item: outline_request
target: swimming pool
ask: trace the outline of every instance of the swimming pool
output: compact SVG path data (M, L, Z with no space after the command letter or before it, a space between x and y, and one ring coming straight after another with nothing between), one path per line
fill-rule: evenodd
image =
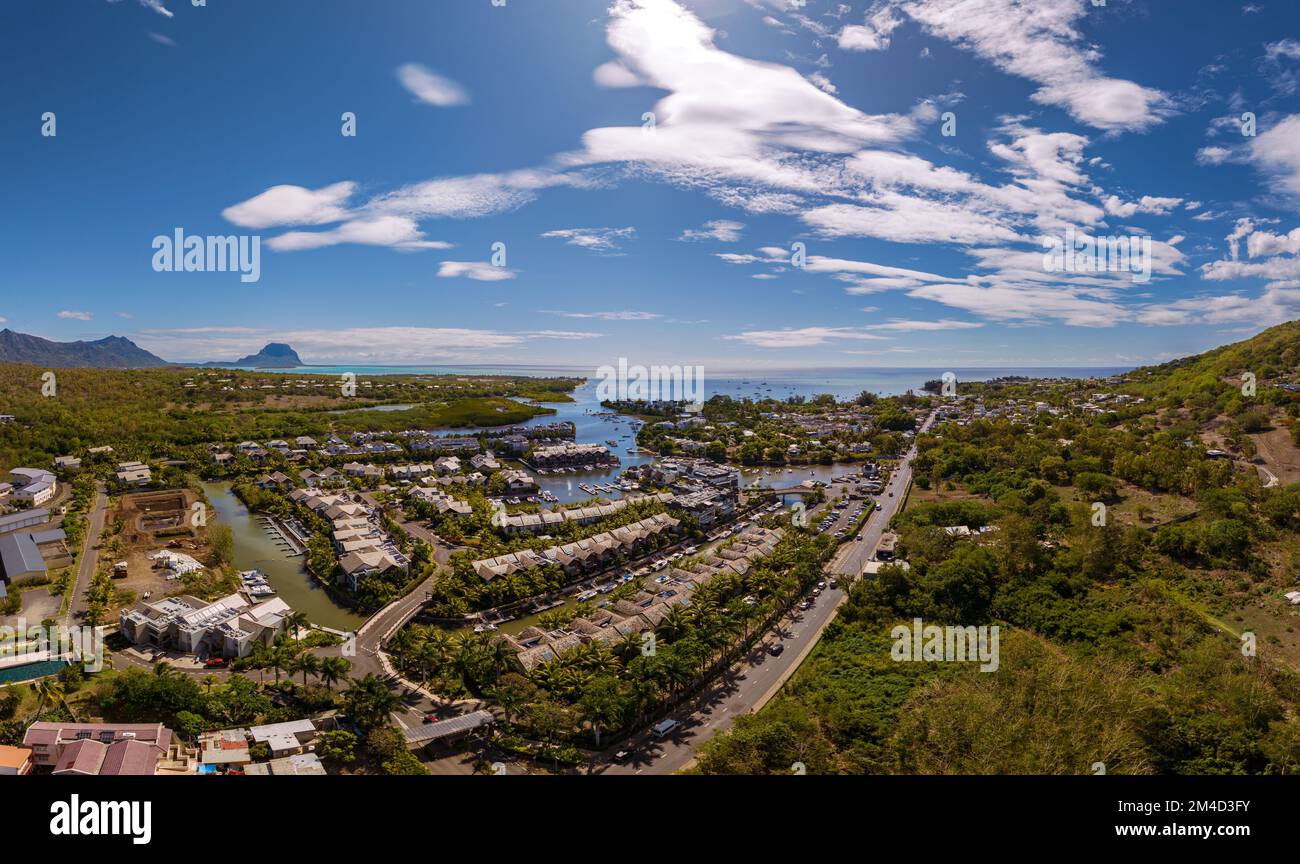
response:
M65 667L67 661L59 660L46 660L8 667L0 668L0 684L14 683L28 681L56 674Z

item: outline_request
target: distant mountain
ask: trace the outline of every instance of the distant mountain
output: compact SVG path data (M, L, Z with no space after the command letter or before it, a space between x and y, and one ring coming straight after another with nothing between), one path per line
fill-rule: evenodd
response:
M111 336L96 341L56 342L6 329L0 330L0 362L19 363L55 368L153 368L171 365L123 337Z
M210 362L201 365L212 367L248 367L266 369L274 369L297 368L305 365L291 346L283 343L269 343L256 354L246 356L232 363L224 362Z

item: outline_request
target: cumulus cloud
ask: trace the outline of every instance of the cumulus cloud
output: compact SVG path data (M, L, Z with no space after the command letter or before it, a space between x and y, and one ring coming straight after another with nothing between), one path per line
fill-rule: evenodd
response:
M593 81L600 86L608 88L625 88L643 86L643 82L634 73L621 63L617 61L612 61L599 65L593 72Z
M1105 209L1107 213L1123 218L1129 218L1137 213L1160 215L1166 215L1181 204L1182 198L1143 196L1138 202L1125 202L1116 195L1110 195L1105 202Z
M867 12L865 23L861 25L853 24L843 27L836 38L839 49L859 52L884 50L890 46L890 35L903 21L888 4L878 4Z
M258 229L290 225L320 225L345 220L349 214L345 204L355 191L356 183L344 181L314 190L292 185L280 185L272 187L248 200L226 208L222 213L224 218L241 227Z

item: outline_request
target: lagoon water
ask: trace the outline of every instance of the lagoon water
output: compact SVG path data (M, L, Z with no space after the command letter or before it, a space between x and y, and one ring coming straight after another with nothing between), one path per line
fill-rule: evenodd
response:
M265 573L280 598L295 610L305 613L311 623L344 631L354 631L365 619L336 605L306 569L303 557L292 557L281 547L232 491L229 483L202 483L206 496L221 522L231 527L234 541L233 564L238 571L257 569Z
M578 485L611 483L628 467L653 461L651 457L626 452L635 446L636 433L641 424L632 418L613 416L602 410L596 395L595 370L588 367L556 366L383 366L368 367L310 366L289 370L261 370L293 374L341 375L350 371L360 378L387 375L503 375L537 377L560 376L583 377L590 379L572 393L574 402L546 404L557 413L535 416L521 425L540 425L565 420L575 423L577 443L607 444L611 439L618 445L611 448L623 463L617 468L537 478L542 489L554 495L563 505L593 497ZM1030 368L946 369L924 368L830 368L705 375L705 397L720 394L739 399L811 397L827 393L842 401L852 399L865 390L882 395L897 395L921 388L926 381L941 379L946 372L953 372L960 381L984 381L1005 376L1079 378L1106 377L1128 370L1120 367L1094 368L1040 367ZM847 469L833 466L807 466L794 472L766 475L760 472L743 474L743 483L780 486L795 485L806 478L825 480ZM470 427L446 431L472 434L481 430ZM616 493L600 493L604 497L620 497Z

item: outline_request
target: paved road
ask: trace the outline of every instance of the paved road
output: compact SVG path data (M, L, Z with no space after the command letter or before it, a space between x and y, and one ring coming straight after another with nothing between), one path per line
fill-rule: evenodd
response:
M829 569L834 573L855 577L861 573L864 566L872 557L882 535L901 506L912 476L911 460L916 456L914 446L900 460L883 492L877 498L882 510L873 514L861 533L863 540L846 543L840 548ZM931 414L920 427L920 432L929 431L935 416Z
M766 637L748 657L691 704L669 715L683 724L666 740L657 740L645 732L620 746L633 754L624 764L606 762L595 769L597 773L620 774L670 774L690 766L694 761L696 747L732 725L736 716L749 713L764 705L813 648L844 598L847 585L822 591L811 608L781 622L776 633ZM874 513L862 533L863 540L846 543L832 563L831 572L860 574L862 563L869 559L881 534L900 506L911 474L910 461L915 455L914 447L901 459L880 499L882 511ZM782 654L773 657L767 649L778 641L785 646ZM933 421L932 414L920 428L928 431Z
M107 497L102 482L97 488L95 500L88 518L82 553L76 575L76 581L72 589L72 598L65 620L66 625L82 618L88 609L87 593L96 570L98 556L97 545L104 526Z

